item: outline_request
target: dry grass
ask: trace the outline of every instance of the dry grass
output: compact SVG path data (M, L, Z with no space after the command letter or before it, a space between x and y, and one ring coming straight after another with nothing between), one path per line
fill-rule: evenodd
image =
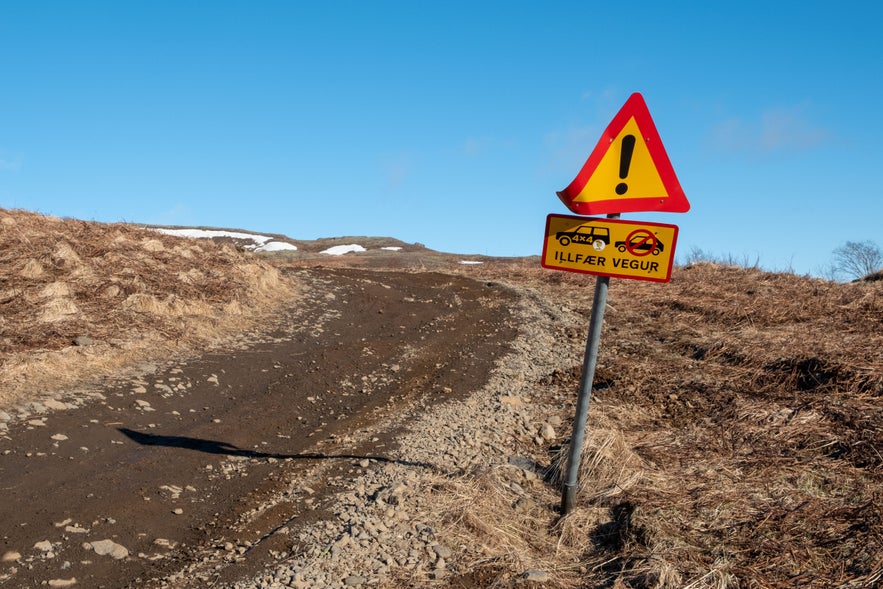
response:
M173 353L181 353L246 328L293 294L293 285L271 265L210 241L175 238L125 224L104 224L54 218L27 212L0 209L0 405L24 402L47 390L61 388L87 377L107 376L134 362L166 357ZM73 345L76 338L87 335L89 345Z
M883 583L883 286L879 281L845 284L702 263L677 270L667 286L617 279L611 285L596 382L602 384L590 409L590 436L583 454L579 506L565 518L558 519L558 481L528 487L534 510L523 522L505 497L508 481L481 475L482 484L469 480L440 495L439 514L462 545L482 544L486 555L475 565L493 567L497 586L515 585L516 572L534 565L554 573L554 586L635 588L874 587ZM585 325L560 324L562 343L587 329L594 278L514 264L481 275L527 286L575 311ZM547 386L562 394L575 395L579 371L562 367L536 389L536 402L556 403ZM572 419L572 404L562 416Z

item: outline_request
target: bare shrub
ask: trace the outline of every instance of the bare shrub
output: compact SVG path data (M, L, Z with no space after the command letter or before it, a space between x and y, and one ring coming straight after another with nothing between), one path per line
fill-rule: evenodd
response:
M849 279L857 279L874 275L883 270L883 250L870 240L856 242L848 241L834 250L831 274L835 277L845 277Z

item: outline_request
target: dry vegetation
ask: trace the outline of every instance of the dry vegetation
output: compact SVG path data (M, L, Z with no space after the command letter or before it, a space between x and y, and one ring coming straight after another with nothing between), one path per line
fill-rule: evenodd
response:
M0 405L27 400L50 387L59 388L84 378L111 374L135 362L161 358L187 351L247 327L291 295L293 286L271 265L210 241L177 238L125 224L102 224L49 217L22 211L0 209Z
M553 572L556 585L618 588L685 587L876 587L883 583L883 285L877 282L845 284L710 264L699 264L677 269L671 284L661 285L624 280L612 280L590 420L590 433L582 464L580 505L562 520L556 511L560 498L557 484L531 485L531 501L520 500L495 469L457 481L439 481L439 515L464 545L483 545L476 567L484 567L497 586L509 586L519 571L534 567ZM559 339L581 344L588 326L594 278L515 265L507 270L507 281L534 288L541 296L573 308L584 321L583 325L561 324ZM560 400L575 396L582 354L540 382L534 402L560 407L572 420L573 406ZM558 470L553 456L546 481L555 483Z
M668 587L874 587L883 579L883 280L845 284L710 264L696 264L676 269L670 285L616 279L611 286L577 510L559 519L555 456L548 457L547 480L526 485L527 497L515 493L498 469L437 481L433 497L447 536L482 549L473 555L471 586L513 586L517 572L536 567L553 574L546 586L635 588ZM190 348L225 334L270 309L292 289L269 263L205 241L182 240L126 225L100 225L0 209L0 403L87 375L109 373L131 361ZM568 308L576 320L558 325L562 366L536 383L534 403L556 409L570 423L583 346L595 278L540 269L536 262L513 261L460 270L491 280L501 280ZM457 264L420 251L406 263L413 272L428 268L458 272ZM81 335L90 336L95 345L71 345Z

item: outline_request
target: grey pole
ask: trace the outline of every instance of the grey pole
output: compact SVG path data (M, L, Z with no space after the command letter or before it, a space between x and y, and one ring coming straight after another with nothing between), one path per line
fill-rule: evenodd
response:
M581 455L585 432L600 339L610 277L602 276L597 278L580 384L573 430L570 442L566 474L562 497L561 510L564 515L568 514L574 507L576 498Z
M580 383L573 430L570 442L566 474L562 495L561 510L563 515L567 515L574 507L579 483L578 478L582 451L595 371L609 284L609 276L598 276L596 283ZM607 218L618 218L620 214L610 214Z

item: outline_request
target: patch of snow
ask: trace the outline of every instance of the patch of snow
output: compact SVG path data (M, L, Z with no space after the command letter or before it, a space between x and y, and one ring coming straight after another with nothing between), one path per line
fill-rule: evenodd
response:
M196 238L206 238L225 237L236 239L252 241L256 245L244 246L248 249L265 252L270 251L297 250L297 247L289 243L274 241L272 237L255 234L217 230L189 229L174 229L154 228L154 230L164 234L181 237Z
M258 252L291 251L296 251L297 247L295 245L285 242L274 241L270 241L261 246L258 247L253 251Z
M323 254L334 255L341 255L352 252L361 252L368 251L360 245L354 244L349 245L344 245L334 246L325 250L319 252Z
M460 263L458 264L465 265L479 265L485 263L481 261L462 260L458 262Z
M390 251L398 251L402 250L402 247L398 246L385 246L387 247L382 247L379 249Z

